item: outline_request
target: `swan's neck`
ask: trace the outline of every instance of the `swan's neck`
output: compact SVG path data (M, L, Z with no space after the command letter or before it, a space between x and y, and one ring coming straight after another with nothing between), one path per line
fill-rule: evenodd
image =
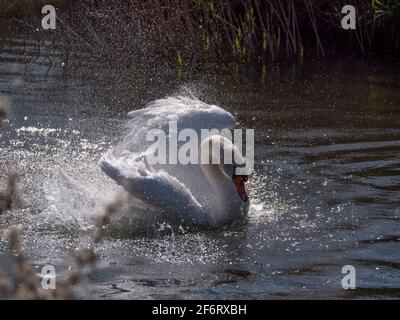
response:
M245 204L240 198L236 189L231 179L226 176L222 171L221 167L217 164L207 165L207 168L204 172L206 176L213 188L216 195L217 203L217 211L212 213L217 224L224 224L229 223L244 216Z

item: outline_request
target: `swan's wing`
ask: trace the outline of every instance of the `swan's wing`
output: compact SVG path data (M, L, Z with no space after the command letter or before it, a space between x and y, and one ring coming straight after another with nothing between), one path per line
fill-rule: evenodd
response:
M146 141L146 135L149 130L156 129L160 129L168 135L169 125L169 121L176 121L178 131L187 128L194 129L200 138L202 129L214 129L221 130L234 127L236 123L234 117L227 111L217 106L207 104L195 98L183 97L169 97L151 102L145 108L128 113L128 117L133 118L127 124L129 132L118 146L115 151L129 150L137 153L145 150L151 143Z
M145 157L132 156L132 154L127 154L117 158L113 154L111 149L101 159L99 163L102 170L110 177L125 188L132 196L152 208L157 208L164 213L169 220L174 220L180 222L184 225L189 225L197 227L209 227L213 225L213 221L206 213L202 206L198 203L186 186L163 170L156 171L146 162Z

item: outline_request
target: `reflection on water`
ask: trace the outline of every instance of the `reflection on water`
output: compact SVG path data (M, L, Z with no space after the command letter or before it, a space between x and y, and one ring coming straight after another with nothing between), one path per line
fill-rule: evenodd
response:
M144 66L132 66L132 70L114 71L92 63L90 57L79 51L66 55L63 50L55 50L52 43L41 43L40 54L34 54L38 43L15 40L0 51L0 92L11 100L13 116L0 137L0 179L5 177L5 168L14 168L20 173L23 187L23 201L18 207L0 217L0 228L16 223L23 229L23 242L35 264L55 264L60 272L66 270L70 264L68 253L88 243L93 218L119 190L99 171L97 161L111 143L123 135L126 113L145 102L171 94L191 92L207 102L219 104L235 114L241 126L256 129L256 167L249 186L252 204L248 220L218 231L178 236L170 235L156 239L140 238L107 238L99 247L100 267L90 275L94 296L102 298L318 298L400 297L400 235L399 231L400 213L400 77L397 66L347 61L288 67L266 67L245 72L229 66L221 69L211 65L205 71L185 70L162 71ZM357 271L357 290L349 292L341 289L342 265L353 264ZM7 265L4 242L0 242L0 262ZM79 61L80 67L69 63L70 59Z

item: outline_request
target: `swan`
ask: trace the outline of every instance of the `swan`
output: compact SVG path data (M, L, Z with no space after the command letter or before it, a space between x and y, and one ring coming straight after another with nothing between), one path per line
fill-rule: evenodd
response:
M99 160L101 170L123 188L129 194L130 208L127 214L131 220L135 217L151 221L145 226L153 228L162 223L167 223L169 227L175 230L194 231L217 228L243 218L247 215L250 201L245 186L248 176L236 174L236 168L245 164L246 160L240 153L237 147L222 133L234 128L236 122L232 114L217 106L207 104L195 98L179 96L160 99L147 104L145 108L127 113L131 119L127 124L128 132L122 142L110 148ZM147 158L150 152L155 152L146 137L149 130L156 129L170 134L168 124L171 120L176 122L178 131L188 127L199 134L205 129L212 129L210 134L198 142L198 162L194 164L151 164ZM223 156L232 158L224 162Z

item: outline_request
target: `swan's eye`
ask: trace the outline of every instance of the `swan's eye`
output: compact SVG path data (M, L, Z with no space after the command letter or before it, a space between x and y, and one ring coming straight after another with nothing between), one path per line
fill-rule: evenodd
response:
M248 179L248 175L242 174L244 175L240 174L236 174L237 172L237 168L244 168L246 167L246 163L245 162L240 164L234 163L233 164L233 175L235 176L239 176L243 177L244 181L247 181Z
M237 178L241 179L242 181L247 182L249 178L249 176L247 175L239 175L233 174L232 179L235 180Z

